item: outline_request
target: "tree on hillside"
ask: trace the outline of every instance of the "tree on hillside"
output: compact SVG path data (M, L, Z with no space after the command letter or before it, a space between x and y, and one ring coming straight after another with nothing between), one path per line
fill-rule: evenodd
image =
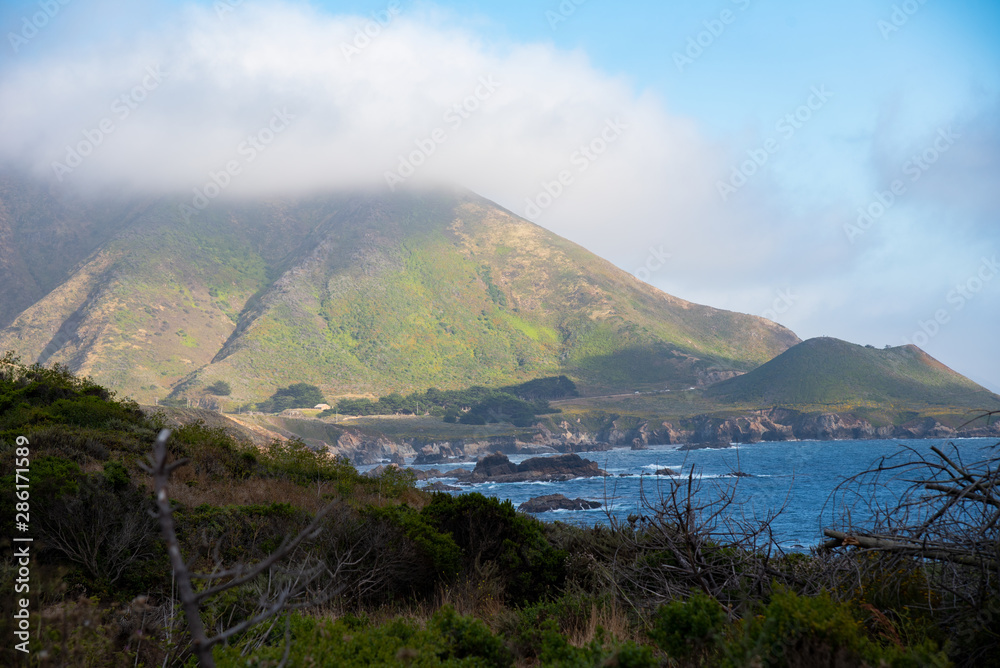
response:
M206 391L211 394L218 396L227 396L231 395L231 388L230 384L223 380L219 380L205 388Z
M268 399L257 405L257 410L267 413L277 413L287 409L298 408L310 408L325 401L321 391L317 386L304 383L298 383L279 389Z

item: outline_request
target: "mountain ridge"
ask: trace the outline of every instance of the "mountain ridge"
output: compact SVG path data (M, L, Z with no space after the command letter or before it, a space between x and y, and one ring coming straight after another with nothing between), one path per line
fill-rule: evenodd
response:
M218 407L263 399L278 386L300 381L318 383L330 396L502 384L566 372L594 392L635 386L684 385L749 371L799 341L793 332L761 318L697 305L659 291L577 245L466 191L403 192L391 195L334 193L294 199L216 201L192 224L183 223L174 199L65 202L0 181L0 205L13 198L38 200L35 221L66 208L59 220L104 214L109 229L90 221L92 244L65 251L59 265L64 276L0 330L0 349L14 349L26 359L60 363L147 403L168 395L206 399L202 389L218 379L232 382L234 395ZM23 237L26 218L9 215L0 219L0 228ZM57 236L60 222L39 228ZM22 300L3 300L8 312Z
M980 395L990 406L1000 402L1000 397L951 369L912 344L881 349L859 345L828 337L817 337L799 343L747 374L720 382L705 390L705 395L714 399L737 403L754 403L762 405L862 403L869 402L911 403L915 402L944 405L969 405Z

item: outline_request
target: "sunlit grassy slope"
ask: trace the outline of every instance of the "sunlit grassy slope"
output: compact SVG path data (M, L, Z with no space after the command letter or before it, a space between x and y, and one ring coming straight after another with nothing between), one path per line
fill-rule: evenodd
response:
M683 387L716 370L749 371L799 342L792 332L761 318L691 304L658 291L580 247L465 191L431 193L326 195L295 200L217 201L188 224L180 215L177 201L89 203L87 211L107 220L105 239L95 230L76 258L67 250L49 290L0 330L0 349L16 349L26 361L60 362L138 400L199 395L205 386L224 379L234 388L222 407L263 399L278 387L299 381L319 385L328 396L504 384L559 373L570 375L589 393L648 387ZM57 236L63 224L45 222L60 208L80 206L17 190L16 197L35 197L41 208L30 224ZM31 241L19 217L1 219L15 237Z
M882 349L862 346L831 338L816 338L802 342L751 372L714 385L706 390L706 396L720 401L759 405L804 404L864 404L872 402L887 404L920 404L951 406L977 405L990 408L997 398L979 385L955 372L912 345Z

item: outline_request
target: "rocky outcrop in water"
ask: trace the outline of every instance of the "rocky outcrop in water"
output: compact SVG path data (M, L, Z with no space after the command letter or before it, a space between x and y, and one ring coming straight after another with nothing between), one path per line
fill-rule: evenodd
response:
M608 474L599 468L596 462L584 459L575 454L560 455L549 457L530 458L515 466L503 453L494 453L479 460L471 476L471 482L489 481L494 482L561 481L584 477L604 476Z
M521 512L536 513L548 512L556 510L587 510L599 508L603 505L599 502L582 499L570 499L561 494L554 494L535 497L521 504L518 508Z

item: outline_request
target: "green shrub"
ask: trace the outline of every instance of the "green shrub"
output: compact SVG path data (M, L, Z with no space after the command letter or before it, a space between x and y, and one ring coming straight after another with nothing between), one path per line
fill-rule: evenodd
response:
M426 516L405 505L380 508L369 508L368 513L373 517L382 519L399 528L408 539L412 541L426 561L429 570L440 580L450 581L461 570L463 563L463 552L450 534L440 531L430 522ZM413 567L420 567L417 563Z
M314 484L319 481L337 483L338 492L344 496L348 495L358 483L362 482L360 475L349 461L343 458L332 458L324 452L316 452L300 440L290 440L283 442L273 442L259 457L265 476L284 478L300 484Z
M491 561L496 562L504 580L506 600L515 605L536 601L560 589L564 582L566 553L553 547L546 538L540 521L516 512L510 500L501 501L475 492L456 496L435 493L431 502L421 512L437 530L450 534L464 554L466 571L472 572L474 564Z
M433 667L505 668L513 665L513 658L501 639L491 633L481 621L457 615L451 608L446 606L433 615L424 628L413 622L397 618L376 626L356 617L347 617L334 621L309 617L294 612L289 616L288 627L290 632L288 665L303 666L313 665L352 668L406 665ZM248 665L277 665L286 649L285 638L279 630L284 624L275 624L276 628L265 645L253 651L249 662L240 643L217 648L214 653L218 668L244 668Z
M882 647L866 636L850 605L836 602L826 593L814 596L801 596L790 591L778 589L760 615L744 621L736 635L726 649L727 665L742 666L754 661L764 666L860 665L906 667L949 665L947 657L929 642L911 649L895 646Z
M38 496L33 486L32 498L37 500L32 507L33 528L43 542L47 555L59 555L60 562L78 568L77 579L89 591L101 593L140 593L134 589L151 585L149 566L165 554L159 541L159 528L152 514L153 505L149 495L126 479L116 487L101 472L72 478L63 477L57 485L61 493L50 496ZM72 467L60 465L63 472L71 475ZM154 580L162 580L162 572Z
M113 393L85 378L77 378L65 367L58 365L48 369L39 365L25 366L11 352L0 359L0 437L22 435L33 428L53 424L103 428L112 420L131 423L143 423L145 419L135 402L115 400Z
M512 654L501 639L495 635L477 618L459 616L451 606L444 606L432 618L427 626L427 630L442 637L450 649L451 656L457 659L477 658L481 660L480 665L501 667L511 665L513 660Z
M224 428L208 428L201 420L186 424L172 430L172 438L168 445L173 457L189 459L196 472L207 474L211 479L233 478L239 480L245 479L256 473L262 472L258 461L259 457L257 449L250 444L237 442Z
M672 658L685 658L701 656L709 652L721 639L722 632L727 622L727 614L720 604L711 597L699 591L694 593L686 600L676 600L660 606L652 619L652 630L648 633L651 639Z
M30 471L32 496L45 501L53 500L68 494L75 493L78 489L82 471L77 463L60 457L47 455L36 458L31 464Z
M204 504L190 510L179 507L175 512L178 531L190 563L195 568L203 567L210 571L215 564L211 561L217 556L226 564L249 563L260 560L279 546L286 535L294 535L310 521L309 512L281 501L268 504L230 505L222 507ZM198 563L197 556L205 543L212 545L213 556L203 555L205 563Z
M358 481L365 487L373 492L377 492L379 496L389 499L403 499L408 491L415 489L416 476L412 470L405 470L396 466L388 466L377 476L359 476Z
M104 477L109 486L116 491L120 491L126 488L131 481L130 475L127 469L119 462L113 461L105 463L103 471Z

